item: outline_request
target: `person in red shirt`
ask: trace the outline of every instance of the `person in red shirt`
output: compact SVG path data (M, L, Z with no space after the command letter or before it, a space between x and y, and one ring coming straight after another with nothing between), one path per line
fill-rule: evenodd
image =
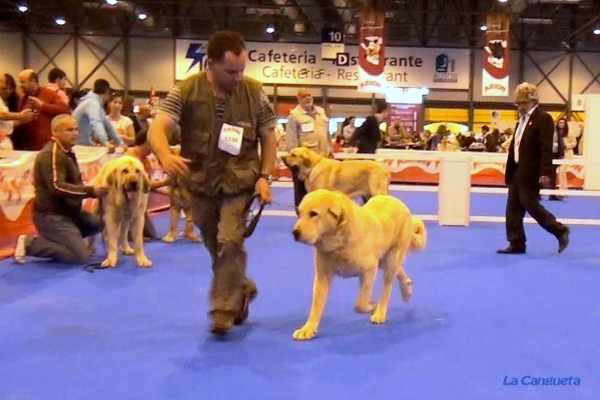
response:
M51 122L54 117L61 114L70 114L70 109L68 105L64 103L59 94L55 91L46 88L40 87L37 74L32 69L25 69L18 76L18 80L24 94L20 104L19 110L32 109L36 115L33 121L27 124L22 126L19 132L15 132L18 136L15 146L15 150L38 151L42 149L50 140L52 136Z

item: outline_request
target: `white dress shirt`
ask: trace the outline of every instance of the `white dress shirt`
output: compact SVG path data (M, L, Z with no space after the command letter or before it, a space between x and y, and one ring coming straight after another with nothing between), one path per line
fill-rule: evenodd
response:
M514 160L518 165L519 159L519 150L522 137L524 131L532 114L537 107L537 105L530 110L526 113L520 116L519 124L515 133L514 140L515 141L514 146Z

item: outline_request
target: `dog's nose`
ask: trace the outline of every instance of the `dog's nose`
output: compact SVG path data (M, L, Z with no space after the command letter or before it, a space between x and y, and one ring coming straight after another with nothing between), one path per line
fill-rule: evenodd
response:
M128 186L129 186L128 190L137 191L138 189L138 182L136 181L131 181Z
M294 229L293 232L294 239L297 241L300 239L300 231L298 229Z

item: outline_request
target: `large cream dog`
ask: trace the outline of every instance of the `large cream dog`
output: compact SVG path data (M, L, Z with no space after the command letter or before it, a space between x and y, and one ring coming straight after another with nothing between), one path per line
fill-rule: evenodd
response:
M375 161L367 160L346 160L342 161L324 157L307 148L300 147L292 149L287 155L282 157L282 161L291 169L297 169L299 179L304 181L308 192L320 189L336 190L347 194L352 198L363 196L367 197L389 193L390 173L385 166Z
M385 323L393 284L398 279L403 300L408 301L412 295L412 282L402 267L408 251L416 252L426 247L427 235L423 221L412 216L407 206L397 198L385 195L373 196L362 208L342 193L323 190L317 190L306 195L298 208L299 214L293 232L295 240L315 247L315 272L312 305L308 319L303 327L293 333L295 340L309 340L316 336L334 275L360 278L360 292L355 305L355 311L361 313L371 313L371 322L375 324ZM374 282L379 268L383 270L383 289L378 304L371 300Z
M119 244L123 254L130 255L135 254L137 264L141 267L149 267L153 264L147 257L144 250L143 230L144 224L144 215L147 207L150 184L149 179L142 163L135 157L125 155L109 161L102 166L95 179L94 185L104 186L110 188L106 197L96 202L95 206L102 216L105 224L104 236L107 243L107 258L100 264L104 267L115 267L118 260ZM134 245L133 249L128 245L127 234L131 228Z

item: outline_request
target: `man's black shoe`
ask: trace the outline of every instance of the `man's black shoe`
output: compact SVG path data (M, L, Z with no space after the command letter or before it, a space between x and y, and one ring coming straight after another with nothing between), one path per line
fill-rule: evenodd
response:
M551 195L550 197L549 195L549 200L552 201L563 201L564 197L562 196Z
M568 246L569 242L570 229L566 228L557 238L558 238L559 244L558 252L559 254L563 252L566 248Z
M523 246L515 246L511 244L506 248L497 250L498 255L499 254L523 254L526 252L526 248Z

